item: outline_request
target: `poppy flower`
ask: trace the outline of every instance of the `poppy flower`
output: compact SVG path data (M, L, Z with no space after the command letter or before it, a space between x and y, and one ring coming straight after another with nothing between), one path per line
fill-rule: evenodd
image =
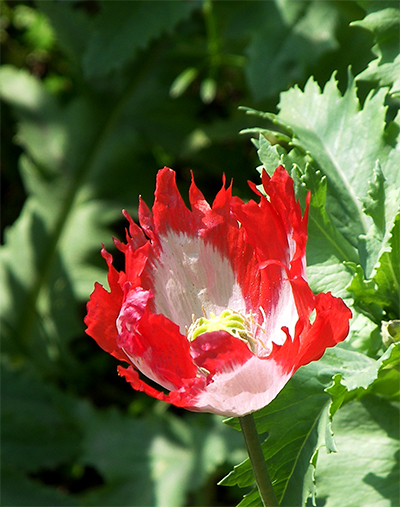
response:
M158 171L154 205L151 212L142 200L139 204L139 226L124 212L129 224L125 243L114 240L116 247L125 255L125 271L118 272L113 266L113 257L102 248L102 254L108 265L109 292L97 283L90 299L86 318L87 332L106 351L129 366L119 366L118 371L134 389L188 410L210 412L227 416L242 416L258 410L272 401L299 367L320 358L326 350L347 337L351 313L342 300L327 293L313 294L306 281L305 258L309 196L303 217L294 193L293 181L283 167L279 166L271 178L263 171L262 184L267 198L250 183L260 202L244 202L223 185L211 207L192 180L189 193L190 211L186 206L177 188L173 170L166 168Z

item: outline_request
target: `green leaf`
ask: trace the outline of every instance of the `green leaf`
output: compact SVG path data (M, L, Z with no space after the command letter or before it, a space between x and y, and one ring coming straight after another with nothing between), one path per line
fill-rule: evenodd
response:
M1 72L0 89L3 99L11 105L18 119L17 141L25 149L20 161L20 171L28 197L19 218L5 233L5 245L1 248L2 292L2 317L6 351L29 359L29 365L43 372L56 371L58 363L63 365L57 372L68 372L75 367L67 343L82 331L82 322L78 312L78 301L86 301L93 288L94 281L105 282L106 275L99 252L101 243L112 244L109 224L121 216L121 210L132 196L139 193L139 186L146 195L150 180L145 186L140 175L132 179L132 153L137 153L139 142L132 123L123 124L121 118L131 97L125 94L114 103L91 97L79 97L62 106L47 92L42 83L26 73L4 65ZM97 260L92 262L94 254Z
M87 50L83 58L84 74L89 79L98 78L106 75L113 71L118 71L133 62L139 50L144 48L155 38L159 37L163 34L171 31L179 21L185 19L196 5L196 2L174 2L156 1L152 2L142 1L122 1L116 2L102 1L100 11L97 16L94 26L94 34L89 40Z
M316 477L316 481L318 490L317 505L328 507L354 507L355 498L358 505L384 507L399 505L400 501L398 486L400 482L399 471L399 411L398 407L376 397L366 397L360 402L351 403L339 411L335 417L333 424L338 451L334 454L328 454L320 453Z
M347 295L345 289L350 280L351 276L349 271L344 264L349 259L357 259L357 253L354 248L340 232L326 208L327 190L327 180L319 170L315 171L309 163L302 174L299 170L300 187L311 192L311 198L309 216L307 252L307 274L314 292L323 292L330 291L337 296L346 298Z
M315 451L326 439L332 451L334 447L329 426L329 410L330 400L324 389L332 377L332 372L329 364L322 361L302 367L293 377L273 402L260 411L254 414L258 432L262 434L268 431L268 437L263 445L263 449L273 486L279 502L283 505L304 505L308 497L315 494L313 482L313 468L312 461ZM224 485L237 485L241 487L247 487L253 485L254 479L249 460L235 467L236 468L220 483ZM254 498L255 492L241 505L254 505L248 502ZM228 423L238 428L238 421L230 419Z
M376 268L376 272L374 276L379 292L386 295L386 297L391 303L391 307L393 314L393 318L399 317L400 311L400 304L398 296L400 292L400 213L398 213L395 219L393 229L391 230L389 242L390 251L386 251L379 257L379 264Z
M260 161L272 172L274 164L283 163L299 181L296 191L304 197L305 190L311 190L312 195L309 224L309 240L307 254L309 280L314 291L333 290L335 294L347 298L346 287L351 280L350 263L359 264L369 277L381 256L389 249L390 233L399 204L400 172L394 169L400 165L400 150L396 149L399 131L397 120L385 127L384 89L367 98L361 110L352 78L346 92L342 97L333 76L322 91L311 77L302 93L297 87L281 94L279 114L255 113L277 125L283 131L283 135L270 130L255 129L262 134L258 143Z
M338 23L338 10L331 2L310 1L312 2L298 2L295 9L289 8L282 3L278 4L280 12L272 2L260 2L256 5L259 10L258 17L259 26L255 31L254 26L251 35L251 41L247 49L249 61L246 71L248 80L255 99L259 101L286 88L291 84L304 78L310 65L318 61L321 56L337 48L338 44L334 34Z
M12 469L28 472L37 472L43 469L50 469L72 460L76 457L80 449L81 437L78 427L72 415L74 406L72 400L50 385L42 382L37 378L28 376L17 371L13 371L3 364L1 370L2 394L2 410L1 414L2 438L2 455L3 463Z
M188 67L190 68L185 69L182 73L178 75L172 84L170 90L170 94L172 98L177 98L181 96L198 76L198 69L192 67Z
M61 361L66 369L71 357L66 348L66 343L80 331L82 326L77 312L74 289L73 272L78 279L82 265L78 265L70 252L75 242L79 242L83 258L95 245L89 241L97 238L96 251L102 239L94 233L103 231L101 226L93 229L91 235L86 235L85 224L89 215L85 214L91 196L82 189L85 178L91 169L88 148L98 142L100 118L86 101L72 102L67 108L61 108L53 97L48 94L41 83L27 73L3 66L0 86L2 97L12 105L20 121L17 135L18 141L25 151L21 158L21 173L28 197L18 220L5 232L5 244L1 249L1 261L3 292L6 296L2 301L2 316L7 344L14 351L34 359L41 368L55 369L55 361ZM68 237L68 227L76 216L79 227L74 227L74 241L63 243ZM88 291L85 286L85 299Z
M54 488L42 484L26 476L19 470L10 469L3 464L1 476L2 480L2 505L5 507L9 506L18 507L25 507L29 505L31 507L55 506L66 507L70 507L81 504L73 495L68 495Z
M390 86L390 93L394 96L400 96L400 56L399 52L400 38L400 9L395 7L393 3L393 6L384 8L370 13L362 20L352 22L350 26L358 26L370 31L374 34L375 44L372 51L379 57L370 62L369 67L355 77L357 80L376 81L380 87L386 86Z
M97 505L100 500L106 505L155 505L157 493L153 484L154 479L160 480L160 475L169 473L168 467L178 473L177 480L185 483L190 473L191 459L190 452L178 443L174 445L165 440L160 422L154 419L137 420L124 416L116 409L101 413L92 410L84 415L87 431L83 449L82 464L93 467L106 479L107 487L88 494L86 500L91 505ZM168 500L173 504L180 505L182 500L182 490L181 487L171 499L170 492L166 492ZM154 462L153 454L159 457L160 474ZM184 465L180 471L177 467L179 463Z
M82 463L96 468L106 480L107 486L87 494L84 499L91 505L98 505L100 501L105 505L152 505L164 507L185 505L187 493L202 486L208 475L214 473L218 466L227 461L231 464L236 459L243 459L245 452L241 435L222 425L219 416L207 421L202 416L178 418L166 413L156 418L150 414L144 418L138 419L122 414L114 409L98 412L87 406L86 412L81 414L85 435Z
M200 87L200 96L202 101L206 104L210 104L215 98L217 90L217 84L214 78L206 78L201 82Z
M374 181L370 181L370 187L367 198L363 200L363 209L365 214L371 217L373 221L373 225L365 236L360 236L361 248L365 248L365 259L363 263L367 277L371 276L378 260L384 252L391 252L391 242L392 230L394 226L396 214L400 212L400 188L397 188L392 185L388 185L378 163L374 173Z
M393 387L396 383L392 376L385 380L387 370L396 371L399 360L399 347L393 346L377 361L360 353L337 346L326 351L322 359L301 368L272 402L254 415L259 435L268 434L266 439L262 445L269 472L277 498L281 505L305 505L309 497L315 497L314 475L321 447L325 446L329 452L336 452L336 445L332 437L331 418L344 401L348 402L357 395L361 396L374 392L390 397L396 396ZM249 459L236 467L220 484L231 486L248 487L255 483ZM256 490L242 500L241 507L257 504L258 493ZM238 429L239 425L237 419L230 419L225 422ZM353 390L352 396L347 394Z
M69 2L56 3L50 2L37 2L37 7L47 15L51 23L57 34L57 39L60 45L75 64L80 68L82 56L86 50L88 41L92 35L93 24L83 9L77 9Z
M353 349L370 357L376 357L378 353L382 348L382 338L380 330L380 325L372 320L362 313L353 305L352 310L353 316L351 324L349 337L346 339L346 343Z
M279 106L280 111L275 120L286 125L294 132L292 143L309 153L319 169L327 176L328 188L328 203L327 207L340 231L352 245L357 246L359 236L367 233L370 225L362 210L360 200L367 195L368 185L373 176L373 170L378 159L388 184L399 185L399 172L393 169L400 164L399 154L391 145L396 143L396 139L388 141L385 129L385 111L384 102L386 91L381 89L374 95L368 96L361 110L354 83L351 78L346 93L342 97L333 76L322 92L313 79L308 80L303 93L296 87L282 94Z
M17 5L14 12L14 25L20 30L24 30L23 37L30 46L36 50L46 51L51 49L55 42L55 35L46 17L42 13L27 5Z
M372 391L376 394L394 399L399 395L399 386L394 382L399 377L398 366L400 362L400 345L392 344L388 350L377 360L368 357L363 354L352 353L352 363L346 362L346 354L344 354L344 366L339 373L335 374L333 385L327 388L326 392L330 394L332 398L332 405L329 411L332 417L342 404L351 400L356 397L359 399ZM382 383L383 378L386 376L387 371L393 369L398 373L391 376L392 388L388 390L387 382ZM334 353L340 358L343 353L339 347Z
M363 310L368 313L378 322L382 317L382 312L385 311L389 319L394 319L398 317L400 313L399 290L400 292L400 213L398 213L395 218L393 227L387 239L381 247L382 253L377 264L374 267L373 275L371 279L366 279L364 272L360 265L350 265L355 272L355 276L347 290L353 294L357 305Z

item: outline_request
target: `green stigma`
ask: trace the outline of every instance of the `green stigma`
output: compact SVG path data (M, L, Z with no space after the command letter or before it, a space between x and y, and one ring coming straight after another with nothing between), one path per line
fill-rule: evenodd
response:
M188 340L191 341L195 340L200 335L206 333L217 331L225 331L235 337L245 341L249 341L249 324L246 318L239 314L228 309L225 310L218 316L210 312L210 318L202 317L193 322L188 331L187 336Z

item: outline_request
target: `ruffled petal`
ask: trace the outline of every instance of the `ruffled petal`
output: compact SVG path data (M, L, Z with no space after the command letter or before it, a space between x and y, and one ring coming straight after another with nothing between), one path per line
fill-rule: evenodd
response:
M276 212L274 208L271 204L265 197L261 197L260 205L253 201L247 203L243 203L236 199L232 204L232 210L234 215L244 229L246 241L250 243L256 251L258 256L259 262L272 259L279 261L288 266L290 261L288 240L284 225L281 218Z
M292 272L292 276L301 276L305 277L305 253L307 237L307 232L308 214L310 199L310 191L306 198L306 206L303 217L299 203L295 197L293 181L283 166L278 166L271 178L264 169L262 176L262 183L265 191L269 197L275 211L279 216L285 229L288 240Z
M299 354L295 358L296 369L301 366L320 359L328 347L332 347L345 339L349 331L349 322L352 316L352 312L341 299L335 297L330 293L320 293L315 298L315 306L316 314L315 319L307 334L301 337L300 343Z
M112 265L112 256L102 248L102 254L107 262L109 270L108 277L110 292L107 292L100 284L96 283L95 288L87 305L87 314L84 320L87 327L86 332L88 335L95 339L99 346L119 360L127 361L127 357L119 348L117 344L118 334L116 326L116 320L120 311L123 299L123 293L119 281L121 277Z
M236 199L232 204L232 211L237 220L241 223L241 230L243 234L243 242L246 246L242 247L243 261L237 263L238 276L247 287L247 294L250 300L249 305L253 312L258 313L261 306L269 322L267 323L269 339L274 341L275 337L281 336L280 330L283 324L288 326L288 322L277 321L277 316L285 314L280 311L280 298L287 292L288 298L284 296L286 308L288 304L293 305L290 289L284 281L287 277L286 271L290 267L289 244L284 225L281 219L271 204L265 197L261 197L260 205L251 200L245 204ZM268 266L263 269L258 269L268 261ZM259 314L259 324L263 320L262 315Z
M152 387L139 378L139 374L132 366L125 368L118 366L118 371L119 375L125 378L135 390L143 392L152 397L172 404L192 411L201 411L201 409L196 406L196 400L200 393L204 391L205 382L204 378L197 378L185 380L184 385L181 389L166 394Z
M315 297L315 318L312 324L309 319L310 315L300 317L296 325L295 336L293 340L289 339L280 347L276 346L270 356L281 366L284 372L291 372L292 375L298 368L311 362L320 359L328 347L332 347L346 338L349 330L349 321L352 315L350 310L341 299L334 297L329 293L321 293Z
M229 255L230 251L229 246L232 240L234 242L239 233L239 227L236 219L231 215L232 185L225 189L225 177L223 177L223 184L221 189L214 200L212 207L208 204L203 195L197 187L193 178L191 184L189 192L189 198L192 210L193 217L196 223L196 235L200 236L205 242L210 243L223 255Z
M165 234L171 229L176 232L185 233L191 235L196 235L196 226L191 213L186 206L177 188L175 172L165 167L157 173L157 178L154 204L152 209L153 213L153 221L156 232L158 236Z

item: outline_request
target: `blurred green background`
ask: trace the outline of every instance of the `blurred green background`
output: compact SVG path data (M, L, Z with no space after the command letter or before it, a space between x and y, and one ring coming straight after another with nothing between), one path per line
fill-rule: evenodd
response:
M112 234L123 239L125 224L120 212L124 207L136 218L139 194L151 207L157 170L166 164L177 172L179 186L186 197L192 169L199 187L210 201L221 186L222 173L234 181L234 193L246 199L251 196L246 180L257 181L257 153L248 136L238 132L255 124L238 106L276 112L280 93L297 83L301 88L312 74L322 88L336 69L340 90L346 90L348 66L356 76L373 60L373 33L349 23L362 19L376 2L332 1L119 1L72 1L1 2L0 33L2 52L1 82L2 190L3 285L2 294L2 506L49 506L60 505L129 506L235 505L246 491L215 485L246 456L241 435L212 415L186 413L136 393L116 373L116 361L84 334L85 305L96 281L106 283L105 264L99 253L101 242L114 254L118 268L124 267L112 244ZM359 95L362 100L369 88L359 83ZM398 2L377 2L391 6Z

